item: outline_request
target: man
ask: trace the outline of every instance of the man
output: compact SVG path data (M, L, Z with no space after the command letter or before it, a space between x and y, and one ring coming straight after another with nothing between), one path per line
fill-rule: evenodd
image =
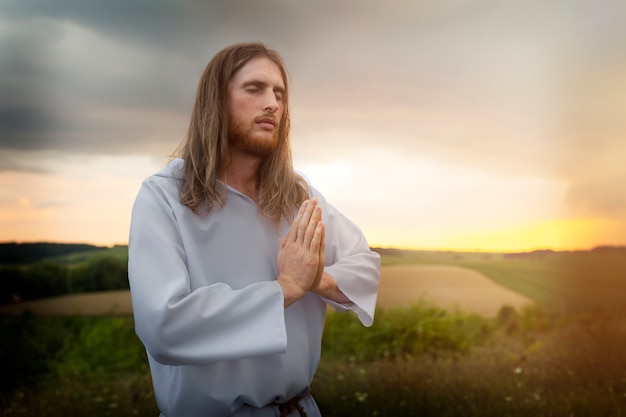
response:
M280 56L260 43L234 45L221 51L210 61L201 78L189 127L177 157L160 172L144 180L133 208L129 244L129 277L137 333L146 347L157 403L163 417L321 415L308 390L317 368L327 303L342 311L353 310L364 325L372 325L379 279L380 258L371 250L359 229L323 199L322 195L293 171L290 148L287 74Z

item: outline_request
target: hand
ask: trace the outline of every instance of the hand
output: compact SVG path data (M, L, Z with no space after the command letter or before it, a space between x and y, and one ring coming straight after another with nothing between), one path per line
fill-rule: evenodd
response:
M317 201L314 199L303 202L286 236L281 240L277 260L279 272L278 282L283 289L285 296L285 306L289 305L305 295L313 285L319 282L323 271L324 259L323 253L324 226L321 220L321 208L317 205Z
M327 273L323 273L319 282L310 289L311 292L315 293L324 298L335 302L341 304L349 304L353 302L341 291L337 285L335 280L332 276Z
M325 227L322 227L322 233L320 246L319 251L319 261L318 268L315 279L311 287L311 288L315 288L319 285L324 273L325 261ZM320 213L321 215L321 208Z

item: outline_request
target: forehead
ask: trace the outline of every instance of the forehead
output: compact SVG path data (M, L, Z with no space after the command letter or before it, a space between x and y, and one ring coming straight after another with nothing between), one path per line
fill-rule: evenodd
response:
M238 85L249 82L254 81L262 82L273 87L282 87L284 90L284 80L280 69L278 65L268 58L261 56L262 57L253 58L241 67L233 76L229 84L234 85Z

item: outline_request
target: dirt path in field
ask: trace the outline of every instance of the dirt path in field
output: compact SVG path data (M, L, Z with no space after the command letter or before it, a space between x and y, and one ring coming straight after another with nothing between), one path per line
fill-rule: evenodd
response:
M531 302L528 298L496 284L478 272L464 268L452 266L422 265L402 265L400 266L386 266L381 269L381 282L378 298L378 306L385 308L408 306L423 299L442 307L456 307L464 311L473 312L487 316L495 316L503 305L509 305L518 308ZM74 314L91 315L116 314L132 314L131 300L129 291L111 291L58 297L4 306L0 306L0 314L19 314L28 309L36 315L70 315Z
M37 315L102 315L106 314L125 315L132 313L130 292L126 290L112 291L80 294L56 297L26 302L4 306L0 306L0 314L20 314L24 311L28 310Z
M381 282L378 298L378 306L385 308L390 307L407 306L422 299L441 307L456 307L463 311L473 312L486 316L495 316L503 305L508 305L517 308L533 302L528 298L497 284L480 273L466 268L441 265L394 265L381 268Z

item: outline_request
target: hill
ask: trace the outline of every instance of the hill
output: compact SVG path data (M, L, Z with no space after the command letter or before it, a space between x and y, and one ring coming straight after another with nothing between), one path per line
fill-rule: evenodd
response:
M561 252L546 250L523 253L481 253L411 250L372 248L380 253L383 267L407 265L438 266L448 266L476 271L497 284L551 310L569 314L586 311L609 310L626 313L626 304L622 303L626 296L626 246L604 246L585 251ZM0 265L0 305L42 298L89 292L124 290L128 289L127 268L128 246L106 248L88 245L46 244L2 244L0 248L5 258L12 252L11 264ZM433 296L436 289L434 284L443 285L445 274L438 269L438 281L428 278L428 285L415 289ZM414 275L415 280L425 279L433 274L422 271ZM394 288L381 286L381 303L385 298L386 288ZM474 297L479 300L484 299L483 293ZM393 298L398 295L392 291Z
M52 243L46 242L26 243L6 242L0 244L0 264L7 265L25 265L48 260L55 261L60 263L67 264L87 261L95 256L107 255L108 256L112 255L118 259L120 256L127 257L127 246L114 246L113 248L86 244L72 243L68 244L64 243Z
M47 258L56 257L78 252L97 251L102 251L108 248L85 244L75 244L53 243L42 242L36 243L23 243L9 242L7 243L0 243L0 264L27 264L40 261Z

